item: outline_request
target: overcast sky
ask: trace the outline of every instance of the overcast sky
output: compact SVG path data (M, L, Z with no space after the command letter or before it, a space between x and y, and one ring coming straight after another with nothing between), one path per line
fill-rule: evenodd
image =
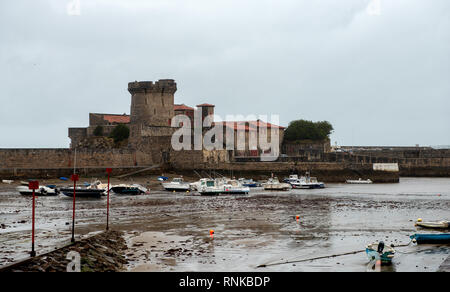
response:
M173 78L179 86L174 101L192 106L206 102L216 104L216 113L223 117L230 114L279 114L281 124L286 125L293 119L328 120L336 128L331 140L341 145L450 145L450 4L448 0L144 0L80 0L80 14L76 8L68 9L68 4L75 0L1 0L0 6L0 148L19 147L69 147L67 127L88 127L88 112L130 113L130 95L127 90L127 82Z

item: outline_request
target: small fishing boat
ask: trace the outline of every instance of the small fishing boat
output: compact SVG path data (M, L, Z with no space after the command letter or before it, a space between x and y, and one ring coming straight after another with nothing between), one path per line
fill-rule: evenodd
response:
M9 184L11 184L15 181L11 180L2 180L2 183Z
M212 196L221 194L222 190L224 189L220 187L220 183L218 179L202 179L201 182L200 186L198 188L198 192L203 196Z
M116 185L110 188L110 192L111 191L118 195L138 195L143 194L148 192L148 189L140 185L136 184L131 185L123 184L119 184L121 185Z
M60 193L54 188L52 188L45 186L40 186L39 189L35 190L35 195L38 196L56 196ZM19 193L26 196L33 195L33 190L30 190L28 186L22 185L23 186L19 186L16 188Z
M288 183L290 184L294 182L297 182L299 179L298 175L294 174L292 175L290 175L289 178L285 178L283 181L284 183Z
M441 234L415 234L411 236L409 237L418 244L449 244L450 242L450 233L443 233Z
M250 188L249 186L245 186L237 180L226 180L228 181L223 181L223 190L222 194L247 194L250 192Z
M318 182L317 178L313 177L302 177L299 179L295 180L291 180L290 183L293 189L313 189L324 188L325 186L323 182Z
M424 228L435 229L450 229L450 223L449 221L431 222L423 222L420 220L418 220L415 224L415 226Z
M174 178L171 182L163 183L162 184L162 185L166 191L179 192L189 192L191 188L189 183L185 182L184 182L183 178Z
M261 187L261 183L253 181L253 179L251 179L239 178L239 182L243 185L241 186L253 188L257 187Z
M209 179L207 178L201 178L201 179L195 182L191 183L190 184L190 189L194 191L199 191L200 187L202 184L202 183L207 181Z
M395 254L395 251L393 247L385 247L384 242L380 241L379 243L374 243L367 245L366 250L366 254L370 261L379 260L381 260L381 264L383 265L387 265L392 264L392 260Z
M99 181L95 181L95 182L84 188L78 187L75 190L75 194L77 198L100 198L106 194L107 189L107 185L103 184ZM65 195L69 197L73 197L74 193L74 189L73 187L69 187L67 188L60 188L59 191Z
M349 184L371 184L373 183L372 180L369 179L363 180L360 178L357 180L346 180L346 183Z
M264 190L271 190L286 191L290 189L291 189L291 185L287 183L280 183L277 177L274 178L269 178L269 180L267 182L262 184Z
M170 178L163 176L161 176L157 178L159 182L160 181L165 181L169 179Z

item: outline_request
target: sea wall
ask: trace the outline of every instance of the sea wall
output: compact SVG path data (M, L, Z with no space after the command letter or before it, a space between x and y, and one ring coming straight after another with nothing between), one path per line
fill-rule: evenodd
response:
M58 149L0 149L0 169L28 168L37 169L41 168L46 169L68 168L99 167L103 166L108 167L126 167L152 165L152 161L151 156L139 151L125 149L101 150L81 150L75 151L70 149L60 148Z
M382 183L394 183L399 182L399 172L375 171L372 164L366 164L328 163L324 162L308 163L284 162L257 162L211 163L196 163L192 162L183 166L178 165L172 169L176 172L189 174L194 170L198 172L209 173L219 173L222 175L230 177L252 177L256 179L264 179L269 177L273 174L281 179L293 173L301 175L308 171L310 174L325 182L331 182L342 183L349 179L356 179L360 178L365 179L369 178L375 182Z

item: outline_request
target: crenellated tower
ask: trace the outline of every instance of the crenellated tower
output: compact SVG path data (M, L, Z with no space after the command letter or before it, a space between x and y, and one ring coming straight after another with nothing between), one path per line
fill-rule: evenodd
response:
M174 95L177 90L177 86L175 81L171 79L162 79L155 82L150 81L132 82L128 83L128 90L131 95L130 128L130 144L136 146L142 143L144 136L154 135L162 135L160 136L170 135L171 131L170 125L174 114ZM153 132L150 135L149 131Z
M137 82L132 82L128 84L128 90L131 94L131 124L142 124L148 126L166 126L170 125L170 121L174 115L174 94L177 90L177 86L174 80L170 79L162 79L155 82L149 81Z

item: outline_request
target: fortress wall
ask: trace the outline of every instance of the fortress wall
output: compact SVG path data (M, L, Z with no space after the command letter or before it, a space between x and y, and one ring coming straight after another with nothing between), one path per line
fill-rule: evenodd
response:
M27 168L37 169L74 168L75 150L61 148L59 149L0 149L0 169ZM153 161L150 156L143 153L144 152L125 149L101 150L83 150L77 150L76 157L76 164L77 168L88 167L131 167L145 165L152 165Z

